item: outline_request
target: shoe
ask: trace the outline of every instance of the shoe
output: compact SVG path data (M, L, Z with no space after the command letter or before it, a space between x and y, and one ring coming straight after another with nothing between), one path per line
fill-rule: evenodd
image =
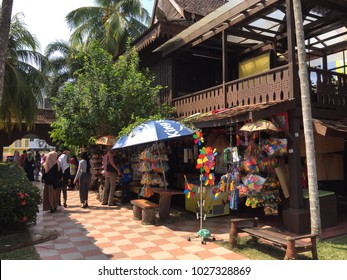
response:
M109 203L105 202L102 202L101 205L107 205Z
M83 206L83 208L88 208L88 203L85 203Z
M67 208L67 204L65 203L63 204L64 208Z
M53 213L55 212L55 210L51 210L48 212Z
M108 206L117 206L117 205L113 203L109 203Z
M83 204L79 207L82 208L86 208L84 206L86 205Z

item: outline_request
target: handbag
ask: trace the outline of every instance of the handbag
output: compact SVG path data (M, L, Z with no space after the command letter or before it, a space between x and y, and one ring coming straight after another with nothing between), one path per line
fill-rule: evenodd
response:
M56 189L63 189L65 186L65 181L64 183L63 179L61 179L53 183L53 188Z

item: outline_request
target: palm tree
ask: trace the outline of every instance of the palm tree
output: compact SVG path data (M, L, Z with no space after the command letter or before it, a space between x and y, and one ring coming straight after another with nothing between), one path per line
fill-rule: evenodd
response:
M90 7L81 7L71 12L66 16L66 20L70 28L74 31L70 38L72 45L77 45L82 44L87 47L95 40L99 41L102 48L103 48L115 57L122 53L126 47L128 37L134 39L145 31L150 21L149 13L141 6L141 0L95 0L96 6Z
M45 57L35 50L40 46L35 37L28 32L25 25L20 19L20 14L17 14L12 17L10 32L9 31L7 54L5 64L3 95L0 106L0 125L9 131L16 124L20 124L24 121L29 129L34 125L37 109L38 102L42 101L42 91L48 83L46 76L37 68L44 69L48 67ZM34 67L35 64L38 68Z
M305 43L303 26L301 4L301 0L294 0L293 3L295 22L298 56L299 70L301 97L303 120L304 131L306 150L308 177L309 200L310 204L311 228L311 233L320 236L321 232L320 207L319 202L316 167L315 150L313 132L313 127L310 96L309 91L309 81L306 60Z
M50 76L51 82L50 96L53 97L57 96L59 89L63 86L65 82L73 80L73 73L82 66L74 58L78 52L78 49L70 46L68 42L62 40L58 40L49 44L46 48L45 55L49 61L51 66L48 75Z
M11 18L13 2L13 0L3 0L2 3L1 7L0 22L0 43L1 41L0 48L0 103L1 103L3 92L4 83L5 69L6 54L8 42L8 38L10 30Z

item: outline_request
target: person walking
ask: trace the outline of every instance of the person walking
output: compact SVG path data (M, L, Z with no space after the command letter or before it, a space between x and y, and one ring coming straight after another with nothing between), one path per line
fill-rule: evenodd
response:
M104 161L105 163L104 168L106 169L104 173L105 179L105 184L103 192L102 201L101 205L115 206L113 199L115 191L116 186L117 178L121 176L121 173L118 167L115 162L115 158L113 150L109 150L105 155Z
M48 211L51 213L55 212L57 208L59 202L60 190L54 188L53 184L60 179L61 175L61 168L59 163L57 159L57 153L54 151L50 151L47 156L43 165L44 173L43 178L44 182L43 199L43 211Z
M23 167L26 174L29 180L32 182L34 181L34 177L35 163L34 156L32 152L29 152L25 158L24 161Z
M79 192L80 196L81 208L87 208L88 206L88 192L90 187L91 181L91 166L89 158L87 152L82 152L81 155L81 159L79 162L78 168L74 181L75 185L76 184L78 180L79 184Z
M131 168L130 164L129 164L125 155L123 155L121 161L120 167L120 171L122 175L121 186L121 194L122 192L121 199L121 203L124 204L128 202L129 202L129 196L128 192L129 188L129 185L132 179Z
M24 170L24 166L25 160L27 156L27 151L25 150L23 150L23 152L20 156L20 165L19 163L20 167L22 167Z
M39 151L36 151L35 158L35 164L34 173L35 181L39 181L39 178L41 166L41 156Z
M76 156L75 155L71 157L69 161L70 167L70 179L68 189L71 190L75 189L76 184L74 182L74 178L75 180L76 173L78 169L78 160Z
M44 164L46 160L47 155L43 154L41 157L41 183L44 183L44 179L43 178L45 173ZM57 156L58 158L58 155Z
M61 154L58 159L59 162L61 167L63 176L64 186L61 190L61 191L63 194L63 204L64 208L67 208L67 187L69 182L70 176L70 167L68 157L69 153L69 149L65 147L64 147Z
M14 152L13 161L14 162L19 166L20 166L20 155L18 150L17 150Z

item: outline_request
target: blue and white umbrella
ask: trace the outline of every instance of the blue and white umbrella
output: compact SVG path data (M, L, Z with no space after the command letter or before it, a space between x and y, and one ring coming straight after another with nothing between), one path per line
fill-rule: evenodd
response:
M159 152L158 141L168 140L180 137L192 135L195 134L193 130L178 122L173 120L152 120L144 123L135 127L129 134L130 135L120 137L113 146L112 149L117 149L129 147L153 142L157 143L158 152ZM163 174L165 191L167 188L166 179L164 171Z
M193 135L194 131L179 122L172 120L151 120L137 126L126 136L120 137L113 146L112 149L118 149L143 144L176 138L186 136Z

